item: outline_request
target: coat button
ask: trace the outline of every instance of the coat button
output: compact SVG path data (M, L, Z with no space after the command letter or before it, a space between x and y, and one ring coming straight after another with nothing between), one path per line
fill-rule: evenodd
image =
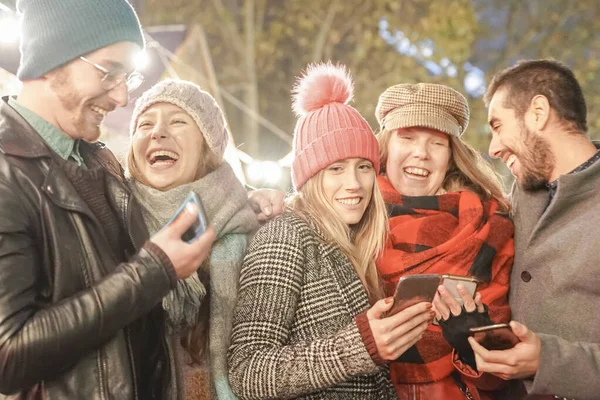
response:
M531 274L527 271L523 271L521 274L521 279L525 282L529 282L532 278Z
M48 193L52 194L53 192L52 186L48 185L46 189L47 189Z

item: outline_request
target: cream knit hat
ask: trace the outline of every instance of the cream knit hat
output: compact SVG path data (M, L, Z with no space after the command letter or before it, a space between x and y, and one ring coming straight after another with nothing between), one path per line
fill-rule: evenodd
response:
M152 105L158 103L169 103L175 105L183 110L193 118L202 133L207 144L221 162L229 139L224 116L216 101L208 92L204 91L197 85L189 81L169 79L159 82L145 92L136 102L130 125L130 139L134 133L139 116Z

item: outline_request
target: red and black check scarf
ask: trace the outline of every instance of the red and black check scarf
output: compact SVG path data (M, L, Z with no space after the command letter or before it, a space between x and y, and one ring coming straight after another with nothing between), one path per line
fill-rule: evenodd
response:
M390 236L384 253L378 262L378 270L384 282L386 295L393 295L399 278L404 275L419 274L451 274L477 277L480 281L478 288L484 303L488 305L491 319L496 322L507 322L511 318L507 295L514 253L514 225L508 217L497 213L498 205L496 201L482 202L478 195L468 191L456 192L435 196L414 197L402 196L393 187L386 177L380 176L377 181L389 211ZM432 325L419 342L390 365L392 381L396 384L433 382L447 377L454 369L452 362L452 349L442 336L440 327Z

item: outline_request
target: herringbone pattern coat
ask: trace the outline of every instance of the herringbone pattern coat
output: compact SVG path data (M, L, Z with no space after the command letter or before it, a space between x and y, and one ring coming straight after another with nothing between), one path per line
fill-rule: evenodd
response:
M290 211L259 229L250 246L241 271L239 296L234 319L232 341L229 353L230 384L241 398L252 399L283 398L324 399L395 399L387 368L376 366L363 343L354 317L370 308L366 293L349 260L333 246L326 243L314 228Z

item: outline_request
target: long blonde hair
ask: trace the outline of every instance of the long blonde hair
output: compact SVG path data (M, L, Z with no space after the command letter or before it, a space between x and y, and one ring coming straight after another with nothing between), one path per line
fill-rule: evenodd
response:
M477 194L482 200L487 201L494 199L499 203L499 211L507 214L510 210L510 204L504 193L501 178L493 169L489 163L485 161L479 152L463 140L452 135L448 135L450 140L451 156L450 163L441 187L448 192L453 192L461 190L468 190ZM390 130L382 129L377 136L379 142L381 170L382 174L385 173L385 169L388 157L388 146L390 139L397 130Z
M343 254L350 260L357 274L366 290L371 304L384 297L383 287L376 268L376 259L382 254L387 236L388 228L385 204L376 182L374 182L371 200L360 222L351 227L340 220L334 208L324 196L323 179L324 170L322 170L307 181L296 194L288 200L288 206L294 210L300 217L314 224L325 237L328 242L338 247Z

